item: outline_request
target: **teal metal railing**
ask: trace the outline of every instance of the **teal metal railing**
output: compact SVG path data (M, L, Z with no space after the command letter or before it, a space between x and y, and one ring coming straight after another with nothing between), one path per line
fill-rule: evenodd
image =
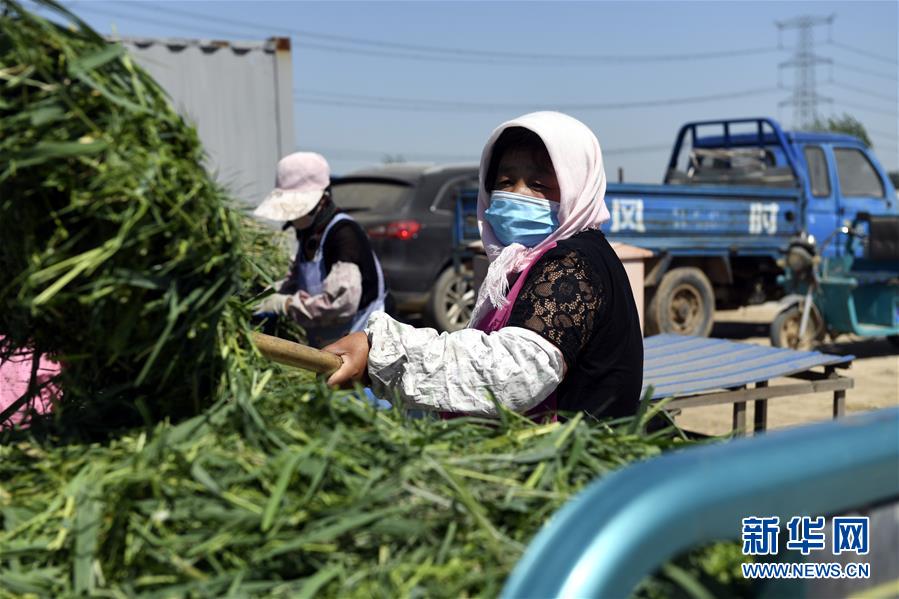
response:
M537 535L513 571L503 591L502 598L541 597L629 597L636 585L665 561L690 548L713 541L740 537L742 518L749 516L779 516L782 523L792 516L833 514L874 503L899 498L899 408L744 439L684 450L630 466L592 484L562 508Z

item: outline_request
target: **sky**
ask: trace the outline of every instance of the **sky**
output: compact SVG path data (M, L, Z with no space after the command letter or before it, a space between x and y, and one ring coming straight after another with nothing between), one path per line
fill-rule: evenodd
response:
M773 116L789 128L795 125L790 98L798 70L779 65L796 57L798 29L785 29L779 34L775 23L801 16L834 17L831 23L812 28L814 54L829 62L814 67L817 94L833 101L818 103L820 117L850 113L867 127L877 155L888 170L899 170L899 66L899 2L385 2L117 1L81 0L62 2L100 32L139 37L251 40L277 35L291 35L297 148L322 152L338 174L383 161L388 157L430 162L476 162L491 131L503 121L536 109L561 109L589 124L599 138L609 179L615 181L621 168L626 182L660 182L678 127L688 120L757 116Z

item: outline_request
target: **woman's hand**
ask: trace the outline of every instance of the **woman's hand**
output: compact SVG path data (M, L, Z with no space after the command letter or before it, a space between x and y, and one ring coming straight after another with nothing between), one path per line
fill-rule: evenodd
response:
M367 336L364 332L354 332L321 349L331 352L341 357L343 361L343 365L329 377L327 383L333 386L344 387L351 387L357 381L365 385L369 384L368 369L368 353L370 349Z
M283 315L287 313L290 305L291 296L287 294L274 293L261 300L254 310L254 314L275 313L273 314Z

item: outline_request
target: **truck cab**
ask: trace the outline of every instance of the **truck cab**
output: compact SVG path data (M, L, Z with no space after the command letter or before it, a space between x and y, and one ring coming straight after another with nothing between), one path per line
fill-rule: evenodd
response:
M808 176L805 187L806 215L806 232L814 240L822 241L839 229L847 221L854 221L859 213L882 215L899 213L896 193L888 176L880 166L872 151L854 136L826 133L796 132L788 134L789 140L800 150ZM825 255L833 255L841 253L847 245L843 239L837 239L835 243L828 244L823 251Z
M700 187L737 186L801 189L800 232L821 241L860 213L879 215L899 213L896 192L889 177L870 148L853 135L825 132L783 131L772 119L759 118L686 123L679 132L665 178L665 184ZM719 128L724 132L702 135L702 129ZM834 251L843 244L834 244Z
M706 335L711 330L714 308L733 308L778 299L783 293L777 278L781 271L777 263L790 242L800 238L813 243L823 241L861 213L876 215L896 214L899 209L892 183L870 148L853 136L833 133L784 131L775 120L763 117L685 123L678 132L662 186L608 185L607 198L613 212L609 238L649 249L656 254L647 267L646 292L647 333L676 333ZM630 222L638 211L644 220L625 230L616 219L616 204L631 205ZM827 245L827 253L839 252L847 245L838 241Z

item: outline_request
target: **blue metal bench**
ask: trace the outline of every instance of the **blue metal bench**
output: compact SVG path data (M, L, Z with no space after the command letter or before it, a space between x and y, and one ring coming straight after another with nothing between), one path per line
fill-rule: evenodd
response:
M799 351L717 339L664 334L646 338L644 342L644 391L649 386L653 387L652 400L675 397L666 407L673 409L732 403L734 407L733 428L740 433L746 432L746 403L755 401L754 431L761 432L767 428L767 401L776 398L823 392L833 392L833 418L845 415L845 391L853 387L853 380L836 372L837 368L844 369L850 366L854 356L837 356L814 351ZM769 381L780 377L791 377L797 381L788 385L769 386ZM812 371L818 367L823 367L823 372Z

